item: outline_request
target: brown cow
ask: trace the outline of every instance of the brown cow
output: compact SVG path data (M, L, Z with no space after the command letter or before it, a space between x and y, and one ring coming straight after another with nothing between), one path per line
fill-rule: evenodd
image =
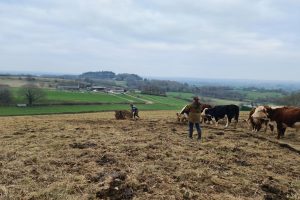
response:
M282 135L283 137L286 130L287 127L296 128L297 132L300 128L300 108L293 107L289 107L273 108L266 106L265 109L264 109L268 117L271 121L275 121L277 123L277 127L278 135L277 137L279 140Z

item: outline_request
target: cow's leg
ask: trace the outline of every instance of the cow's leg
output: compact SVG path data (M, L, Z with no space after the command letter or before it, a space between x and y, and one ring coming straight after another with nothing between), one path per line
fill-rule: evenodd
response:
M257 132L259 132L260 131L262 127L262 123L259 121L258 121L256 126L257 128Z
M272 133L273 135L274 133L274 125L273 124L269 124L270 129Z
M254 132L255 126L254 121L252 117L248 117L250 118L247 120L251 130L253 131L251 132Z
M236 129L238 122L236 119L234 122L234 126L233 124L234 128L235 129ZM229 120L229 123L231 123L232 119L231 117Z
M225 127L226 129L229 125L229 118L230 117L226 116L226 123Z
M266 121L264 122L265 126L264 133L268 132L267 131L267 127L268 128L269 121Z
M283 137L286 131L286 130L285 126L282 130L282 135L281 136Z
M214 118L215 126L218 127L218 118Z
M285 128L283 128L283 124L281 123L277 123L277 133L278 131L277 139L281 139L279 138L284 134Z

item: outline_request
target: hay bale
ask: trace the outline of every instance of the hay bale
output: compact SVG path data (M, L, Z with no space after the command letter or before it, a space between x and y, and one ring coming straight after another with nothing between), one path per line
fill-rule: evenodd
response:
M132 113L130 111L124 110L117 110L119 111L115 111L115 117L117 120L132 119L133 117Z

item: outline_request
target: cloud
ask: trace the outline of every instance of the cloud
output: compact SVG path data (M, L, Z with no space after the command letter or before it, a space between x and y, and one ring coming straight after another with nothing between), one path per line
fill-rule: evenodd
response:
M34 0L10 0L0 2L0 59L0 68L4 70L8 69L36 71L52 71L54 66L59 66L59 70L65 73L71 71L77 73L103 68L119 72L136 72L147 75L198 76L195 69L205 70L218 68L225 71L224 76L229 76L226 72L232 70L233 76L241 76L232 68L243 67L250 67L257 70L263 67L273 67L274 78L282 78L280 74L280 68L294 69L300 65L300 27L298 22L299 16L300 2L292 0L287 0L283 2L267 0L185 0L144 0L140 1L134 0L46 0L42 1ZM168 71L172 67L172 74Z

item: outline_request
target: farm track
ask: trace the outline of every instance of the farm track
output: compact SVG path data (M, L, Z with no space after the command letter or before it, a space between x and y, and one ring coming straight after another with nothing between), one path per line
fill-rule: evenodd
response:
M0 123L0 199L105 199L109 198L114 199L300 199L300 159L298 153L276 143L275 136L270 133L250 133L245 124L240 123L237 129L216 127L209 125L203 125L203 142L187 140L187 125L178 124L175 120L175 113L171 111L149 111L140 113L142 119L137 121L127 120L118 121L113 118L113 113L100 113L65 115L14 117L2 117ZM296 146L300 144L300 137L290 130L282 142ZM246 114L242 114L242 118L246 118Z

